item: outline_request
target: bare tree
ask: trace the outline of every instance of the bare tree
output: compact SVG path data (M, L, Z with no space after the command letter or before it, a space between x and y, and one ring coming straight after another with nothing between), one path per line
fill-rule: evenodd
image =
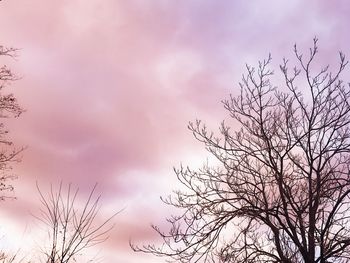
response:
M220 127L220 135L210 132L200 120L188 125L194 135L219 162L219 166L206 164L198 171L184 166L174 171L185 189L178 192L163 201L183 212L168 219L172 228L166 233L154 226L164 240L163 246L150 245L142 247L132 247L137 251L141 251L165 257L177 262L281 262L285 263L310 262L350 262L350 104L350 88L339 78L348 63L342 53L336 70L333 74L328 66L317 70L314 59L318 52L316 38L308 56L303 56L295 46L294 51L298 65L290 70L287 59L279 66L284 80L283 88L274 87L270 81L274 73L270 68L271 57L259 63L257 67L246 66L247 71L240 84L240 95L223 101L224 106L239 129L232 130L224 121Z
M108 237L108 233L113 227L111 221L116 214L103 221L99 221L99 206L100 196L94 197L96 186L95 184L82 208L79 209L77 199L78 189L72 190L70 183L65 193L61 183L57 192L51 187L50 192L46 197L37 186L39 192L42 205L41 215L36 217L48 226L49 245L43 248L46 263L63 263L76 262L76 258L86 249L105 241Z
M8 195L8 191L12 191L13 189L12 185L7 181L14 178L13 174L9 173L9 170L11 170L11 162L19 161L18 155L24 149L22 148L18 149L13 146L13 142L7 139L8 130L5 127L4 123L0 121L0 146L1 144L0 153L0 192L2 192L0 199L5 199ZM4 93L4 90L9 84L17 79L16 75L5 65L0 66L0 118L4 119L14 117L18 117L23 111L13 94L8 94ZM0 57L5 57L14 58L16 55L16 49L12 48L7 48L0 45Z

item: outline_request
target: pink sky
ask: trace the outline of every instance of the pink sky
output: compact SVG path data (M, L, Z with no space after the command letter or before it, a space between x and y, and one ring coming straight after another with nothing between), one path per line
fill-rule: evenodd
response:
M111 237L101 248L100 256L107 262L125 263L148 262L165 262L157 258L133 253L127 244L130 238L141 244L157 242L157 238L149 227L152 222L161 224L172 211L161 203L159 196L168 194L177 182L171 168L180 164L198 165L204 155L201 147L192 137L186 126L189 121L199 118L212 125L218 124L225 117L220 101L236 91L245 63L254 63L271 53L277 66L283 56L292 57L292 47L295 42L302 47L310 46L315 35L319 38L321 60L334 62L340 49L350 56L349 44L350 6L347 1L309 1L293 0L237 1L193 0L188 1L152 0L65 0L59 1L37 0L2 0L0 4L0 44L20 48L19 56L16 62L11 61L12 69L23 77L10 87L27 111L21 118L9 122L11 137L17 145L28 146L21 163L15 166L14 172L20 177L15 183L18 200L1 203L2 224L0 228L1 234L17 233L2 240L17 248L22 247L35 237L38 226L30 214L37 205L39 199L34 187L36 181L42 184L72 182L86 192L95 182L99 182L98 190L103 194L103 212L106 216L125 207L115 220L116 226L111 233Z

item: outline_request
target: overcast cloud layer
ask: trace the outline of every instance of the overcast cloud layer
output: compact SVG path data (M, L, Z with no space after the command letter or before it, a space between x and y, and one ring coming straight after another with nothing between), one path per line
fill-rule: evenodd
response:
M19 119L7 122L15 144L27 146L22 162L13 169L20 177L15 183L18 200L1 203L2 231L5 235L4 246L23 247L34 242L39 226L29 213L36 210L38 199L35 189L35 182L44 185L61 181L79 186L83 196L97 181L103 196L103 213L107 216L116 211L125 208L117 217L110 239L100 247L100 255L106 262L127 263L150 262L165 262L156 258L133 253L128 246L129 238L141 243L157 242L157 237L149 228L150 223L164 224L164 218L171 212L158 198L174 188L175 177L171 168L181 163L198 166L204 155L200 144L195 141L186 127L188 122L197 118L203 119L210 125L218 125L226 115L220 102L231 93L235 94L246 62L252 64L272 53L274 66L283 58L292 56L292 47L295 42L306 52L315 36L319 38L320 62L335 63L340 49L350 57L349 43L350 7L347 1L303 1L299 0L237 1L194 0L190 1L148 0L65 0L59 1L37 0L5 0L0 3L0 44L20 48L17 61L7 61L22 78L10 86L27 112Z

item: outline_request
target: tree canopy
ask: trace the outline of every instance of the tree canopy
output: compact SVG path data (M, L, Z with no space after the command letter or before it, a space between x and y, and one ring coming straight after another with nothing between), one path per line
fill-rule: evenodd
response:
M203 143L208 152L219 161L219 165L204 164L200 170L182 166L174 171L184 188L163 200L168 204L178 209L182 213L168 219L171 225L170 232L165 232L154 226L163 239L163 246L149 245L142 247L134 247L135 250L167 257L172 262L282 262L286 263L309 262L348 262L350 258L350 119L350 92L349 85L343 82L340 77L348 63L343 53L339 52L339 63L336 71L332 72L328 66L319 69L315 59L318 53L317 39L315 39L308 55L302 55L295 45L294 50L297 66L290 68L288 59L283 59L279 71L285 82L273 84L271 80L274 73L271 69L271 56L258 63L257 67L246 66L246 73L239 84L240 92L238 96L233 96L222 102L235 126L231 127L225 122L221 122L219 135L211 131L199 120L188 125L196 139Z
M13 146L13 142L8 139L7 135L8 131L5 127L4 122L0 122L0 146L1 144L0 153L0 198L3 199L8 197L8 191L14 190L12 186L8 181L14 177L9 171L11 168L11 162L19 160L18 155L24 148L17 148ZM18 78L10 69L7 65L2 65L0 68L0 118L3 119L17 117L24 111L19 104L15 96L11 93L7 93L5 89L10 83L14 81ZM9 58L14 58L16 54L16 49L12 48L8 48L0 45L0 58L11 57Z

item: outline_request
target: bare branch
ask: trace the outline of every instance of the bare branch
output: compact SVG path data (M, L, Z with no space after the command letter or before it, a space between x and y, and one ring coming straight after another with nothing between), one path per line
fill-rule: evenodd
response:
M108 234L114 226L111 221L120 211L114 214L108 218L99 222L100 196L95 197L97 183L92 189L82 208L78 207L77 200L79 189L73 190L70 183L65 191L61 182L57 191L53 189L52 185L49 193L44 195L37 183L37 188L42 206L41 215L35 216L49 228L48 234L51 246L45 250L45 263L66 263L74 261L76 257L80 255L85 249L103 242L108 238Z

